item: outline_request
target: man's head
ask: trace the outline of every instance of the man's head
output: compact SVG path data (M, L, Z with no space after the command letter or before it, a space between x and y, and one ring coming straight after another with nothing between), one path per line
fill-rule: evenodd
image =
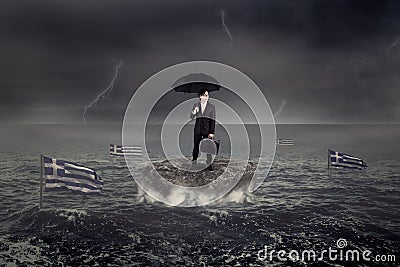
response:
M205 89L203 89L199 92L198 97L199 97L201 102L204 103L208 101L209 97L209 92Z

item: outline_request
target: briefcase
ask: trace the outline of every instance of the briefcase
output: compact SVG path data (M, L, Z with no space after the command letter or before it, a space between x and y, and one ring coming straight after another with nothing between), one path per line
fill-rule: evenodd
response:
M205 138L204 140L203 138L200 144L200 152L204 153L209 154L217 155L219 150L220 142L220 140L216 140L208 138Z

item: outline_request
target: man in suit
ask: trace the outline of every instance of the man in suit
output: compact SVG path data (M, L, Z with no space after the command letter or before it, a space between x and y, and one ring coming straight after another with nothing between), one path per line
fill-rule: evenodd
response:
M209 93L205 88L199 92L198 96L200 100L200 102L195 103L192 110L190 114L190 118L192 119L196 118L194 130L194 143L192 163L192 168L196 167L199 150L199 144L203 138L213 138L215 129L215 106L208 102L209 97ZM208 170L212 171L211 163L212 159L211 154L207 154L207 160Z

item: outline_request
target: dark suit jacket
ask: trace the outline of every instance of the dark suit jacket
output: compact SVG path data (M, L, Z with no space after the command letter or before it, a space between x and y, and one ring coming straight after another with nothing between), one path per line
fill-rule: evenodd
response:
M203 113L201 113L201 106L200 102L195 103L191 112L190 113L190 118L192 119L196 118L196 120L194 130L194 134L214 134L215 128L215 106L208 101L205 109ZM198 112L194 115L193 116L192 112L196 106L199 108L199 112Z

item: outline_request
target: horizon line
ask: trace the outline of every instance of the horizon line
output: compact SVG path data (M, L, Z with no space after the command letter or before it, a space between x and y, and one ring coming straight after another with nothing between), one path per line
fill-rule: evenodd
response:
M325 123L321 122L292 122L288 123L273 123L276 125L400 125L400 122L329 122ZM96 123L50 123L52 122L39 123L31 122L33 123L21 122L9 122L1 124L5 125L79 125L84 126L107 125L123 125L123 123L112 122ZM272 123L255 123L252 122L248 123L244 123L244 125L272 125ZM164 123L146 123L149 125L161 125ZM227 123L227 125L243 125L236 123ZM178 123L166 123L172 125L181 125ZM142 123L129 123L135 125L142 125ZM188 124L194 124L193 122Z

